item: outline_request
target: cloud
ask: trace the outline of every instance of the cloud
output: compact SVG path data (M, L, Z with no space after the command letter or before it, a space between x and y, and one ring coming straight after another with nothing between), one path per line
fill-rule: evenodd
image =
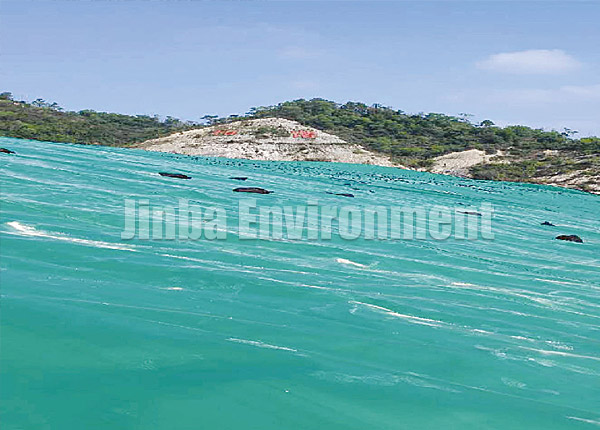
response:
M504 91L492 94L492 98L495 98L499 102L505 103L516 102L523 104L550 104L596 102L600 101L600 84L595 85L581 86L564 86L553 89L528 89Z
M555 49L553 50L529 50L495 54L490 56L486 59L477 63L477 67L481 69L497 72L517 74L560 74L576 70L581 66L580 62L562 50Z

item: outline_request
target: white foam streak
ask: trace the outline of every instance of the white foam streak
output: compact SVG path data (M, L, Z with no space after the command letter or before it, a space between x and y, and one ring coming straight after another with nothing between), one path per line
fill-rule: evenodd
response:
M371 304L361 302L357 301L349 301L349 303L354 304L365 306L369 308L381 311L388 315L404 319L412 323L420 324L429 326L438 327L441 325L446 324L442 321L436 320L414 316L411 315L401 314L387 308Z
M99 248L136 252L134 247L122 244L91 240L67 236L60 233L55 233L38 230L33 227L22 224L16 221L7 222L7 225L15 230L19 234L23 236L35 237L39 237L62 241L88 246Z
M350 260L342 258L338 258L335 260L339 263L343 264L350 265L361 268L367 268L367 266L363 264L354 262Z
M595 425L600 426L600 420L594 420L588 419L572 416L567 416L568 419L570 419L586 423Z
M568 357L586 359L597 361L600 361L600 357L582 355L561 351L544 350L540 349L531 348L520 346L519 348L532 351L537 352L543 355L554 355Z
M280 346L264 343L259 341L255 341L236 338L228 338L227 341L250 345L263 348L288 351L293 352L297 352L296 349Z

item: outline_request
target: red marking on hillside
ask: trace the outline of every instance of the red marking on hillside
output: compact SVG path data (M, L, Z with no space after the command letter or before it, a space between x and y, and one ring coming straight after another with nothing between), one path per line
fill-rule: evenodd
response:
M214 130L212 134L216 136L220 135L224 135L228 136L235 135L238 133L236 130Z
M295 138L313 139L317 137L316 133L313 131L305 130L301 130L299 131L292 131L292 137Z

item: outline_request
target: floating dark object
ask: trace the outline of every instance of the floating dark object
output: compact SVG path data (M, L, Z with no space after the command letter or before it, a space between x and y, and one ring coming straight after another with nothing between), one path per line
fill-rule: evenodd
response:
M325 192L328 194L340 196L349 197L354 197L354 195L350 193L339 193Z
M254 193L259 194L269 194L273 192L262 188L254 187L243 187L241 188L237 188L232 191L237 192Z
M15 154L15 152L5 148L0 148L0 153L13 154Z
M460 213L469 215L482 216L482 214L478 212L472 211L457 211Z
M174 178L183 179L191 179L191 177L187 175L175 173L159 172L160 177L161 176Z
M579 236L575 235L560 235L556 237L556 239L561 240L579 243L583 243L583 241Z
M541 223L541 225L548 226L555 226L555 225L547 221L543 221L545 222Z
M245 181L249 178L245 177L230 177L229 179L243 181Z

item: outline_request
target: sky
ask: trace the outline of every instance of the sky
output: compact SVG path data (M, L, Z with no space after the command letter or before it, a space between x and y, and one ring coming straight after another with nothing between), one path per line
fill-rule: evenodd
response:
M561 130L565 127L579 131L580 136L600 134L600 2L569 1L501 2L311 1L108 0L104 1L0 0L0 91L11 91L17 99L54 101L68 110L90 109L131 114L167 115L196 121L206 114L224 115L246 113L251 107L271 105L288 100L318 97L338 102L355 101L377 103L412 113L433 112L455 115L469 113L474 121L490 119L499 125L518 124Z

